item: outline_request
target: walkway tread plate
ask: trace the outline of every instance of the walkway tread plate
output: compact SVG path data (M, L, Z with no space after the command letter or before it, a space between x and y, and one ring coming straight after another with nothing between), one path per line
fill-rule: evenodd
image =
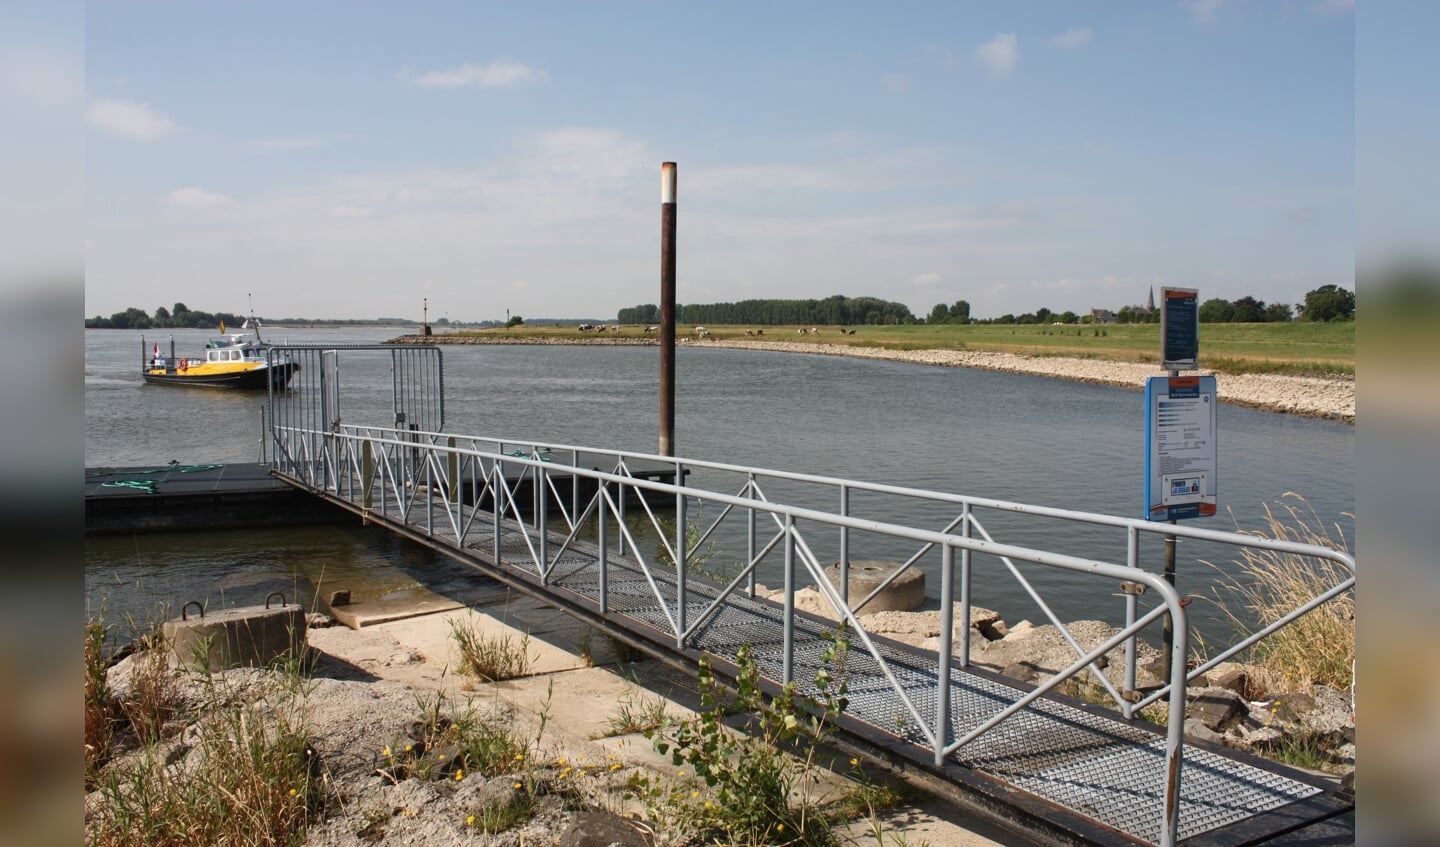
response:
M1146 843L1159 843L1163 802L1164 738L1153 729L1043 698L950 756L953 761ZM1179 838L1194 844L1235 844L1231 837L1254 818L1307 808L1327 796L1319 787L1187 744L1183 774ZM751 599L739 588L696 634L695 645L729 659L741 643L751 644L762 673L779 680L783 640L783 610L771 601ZM855 638L845 667L849 677L849 717L921 748L914 756L923 762L933 755L901 699L881 673L879 664ZM608 557L609 610L654 630L670 631L669 623L638 564L613 552ZM1017 698L1017 689L952 666L952 738L961 736ZM878 652L928 727L934 724L937 671L919 649L877 639ZM571 542L551 583L598 606L598 555L593 545ZM794 678L803 685L814 679L829 623L801 613L796 616ZM486 512L472 524L473 538L458 546L444 517L434 521L442 544L493 567L493 522ZM517 556L530 557L523 535L534 531L505 519L501 549L508 566L515 567ZM692 580L686 604L690 622L710 605L722 586ZM390 502L384 516L424 535L425 508L411 508L408 523ZM667 604L673 607L676 591L673 572L660 568L651 574ZM553 553L564 539L552 534L548 549ZM523 570L534 580L533 563Z

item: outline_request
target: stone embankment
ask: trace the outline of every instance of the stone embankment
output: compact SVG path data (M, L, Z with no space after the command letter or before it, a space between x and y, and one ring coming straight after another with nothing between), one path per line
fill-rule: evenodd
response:
M1146 379L1157 374L1155 365L1108 360L1055 356L1029 356L1011 353L943 349L903 350L833 344L778 341L691 339L676 339L680 345L866 358L934 366L961 367L1054 378L1142 390ZM1223 374L1217 382L1220 401L1262 410L1354 423L1356 414L1355 381L1353 377L1309 377L1273 374ZM395 343L651 346L659 345L655 338L598 337L554 338L440 335L436 336L404 336L391 340ZM1201 375L1215 372L1203 369Z

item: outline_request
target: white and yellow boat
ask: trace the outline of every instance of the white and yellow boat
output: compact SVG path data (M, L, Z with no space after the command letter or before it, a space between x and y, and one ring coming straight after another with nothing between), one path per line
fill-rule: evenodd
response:
M224 323L220 325L222 337L208 341L201 357L175 357L172 345L171 356L162 356L157 345L145 357L141 372L145 381L152 384L247 389L283 389L300 365L286 356L270 354L271 345L260 338L258 321L246 321L241 329L250 329L253 322L254 337L250 338L241 333L225 334ZM142 336L142 352L146 345Z

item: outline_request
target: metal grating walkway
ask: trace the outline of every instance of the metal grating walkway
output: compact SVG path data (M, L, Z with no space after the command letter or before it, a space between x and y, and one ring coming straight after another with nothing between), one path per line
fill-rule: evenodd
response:
M1043 698L951 755L954 764L985 774L1099 825L1098 832L1113 831L1112 842L1159 844L1163 819L1165 738L1154 729ZM506 581L521 581L598 615L601 608L598 549L574 541L553 564L548 583L542 586L531 561L530 545L539 546L538 533L509 519L501 519L500 561L493 555L494 541L488 531L460 545L444 520L427 525L423 508L414 509L407 523L394 503L362 510L357 503L283 476L288 482L334 501ZM1326 792L1316 786L1206 750L1185 745L1179 835L1181 841L1255 818ZM742 644L750 644L763 675L775 682L783 677L783 606L736 591L690 640L691 646L728 661ZM933 767L933 754L918 727L907 725L908 712L873 658L862 649L852 649L845 664L849 684L847 717L901 743L893 746L919 765ZM671 624L638 563L611 550L607 554L608 620L662 646ZM952 738L960 736L1017 699L1017 689L955 665L951 670ZM938 679L933 657L906 645L875 639L877 649L923 718L934 725ZM797 612L793 677L803 688L814 678L832 623ZM687 619L696 620L720 594L722 587L701 579L688 580ZM671 603L676 594L673 573L662 569L650 576ZM474 522L489 528L494 516L479 511ZM556 551L565 538L552 532L546 542ZM1216 843L1254 843L1250 839L1221 839Z

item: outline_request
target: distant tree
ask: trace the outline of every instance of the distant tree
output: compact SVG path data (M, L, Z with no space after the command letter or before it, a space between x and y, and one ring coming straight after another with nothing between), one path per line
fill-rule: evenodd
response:
M153 325L157 327L163 327L170 326L171 320L171 316L169 311L164 306L160 306L155 310L153 320Z
M1331 283L1306 293L1302 314L1305 321L1353 320L1355 310L1355 294Z
M1079 317L1075 312L1067 310L1059 316L1058 320L1065 324L1074 324L1079 321Z
M1272 303L1266 307L1264 319L1267 322L1289 322L1293 320L1293 316L1292 307L1286 304L1280 303Z
M1220 298L1213 298L1201 304L1198 311L1198 320L1202 323L1223 323L1231 321L1235 309L1231 302Z
M515 326L524 325L524 319L519 315L514 315L508 319L505 325L507 329Z
M1007 313L993 320L995 324L1011 325L1017 323L1016 315L1009 313Z
M1135 322L1135 307L1127 305L1120 308L1116 313L1116 322L1120 324L1127 324Z
M1252 323L1263 322L1265 319L1266 303L1257 300L1252 296L1245 296L1232 302L1233 309L1229 321L1239 323Z
M967 301L962 299L957 301L950 307L948 316L951 323L966 324L970 323L971 306Z
M939 303L934 306L927 319L927 324L943 324L949 322L949 310L945 303Z

